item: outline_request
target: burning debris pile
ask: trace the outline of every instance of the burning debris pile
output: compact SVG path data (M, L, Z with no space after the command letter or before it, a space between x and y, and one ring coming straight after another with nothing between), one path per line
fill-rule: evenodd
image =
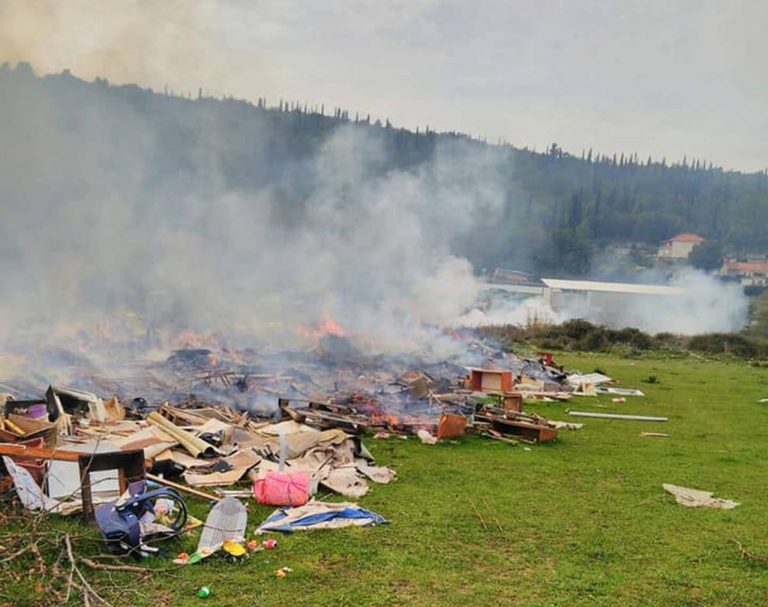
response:
M329 509L313 499L321 489L355 500L367 494L371 483L391 483L396 477L394 470L377 465L362 441L365 434L377 439L413 436L430 445L471 433L510 444L553 441L561 428L576 429L581 425L551 421L523 410L523 399L567 400L574 395L594 395L612 380L602 374L567 374L548 353L525 359L476 339L471 333L449 335L460 347L440 361L425 353L366 356L339 329L320 335L309 351L237 350L211 344L178 349L160 362L133 363L130 374L106 376L88 367L73 375L73 386L53 385L36 397L22 380L5 382L0 406L0 449L6 488L14 487L25 507L67 514L81 510L87 519L95 518L113 551L146 551L146 540L159 532L172 535L188 527L182 494L217 502L246 497L284 509L271 518L292 520L291 508ZM336 525L383 521L376 514L329 507ZM205 545L206 555L220 549L229 538Z

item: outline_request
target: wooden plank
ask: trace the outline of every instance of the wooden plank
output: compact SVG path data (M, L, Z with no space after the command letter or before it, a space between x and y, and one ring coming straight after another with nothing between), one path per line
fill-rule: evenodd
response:
M218 496L202 492L187 486L176 483L155 475L147 473L146 478L158 483L203 499L210 501L220 501L222 498Z
M79 452L42 448L33 448L22 445L3 443L0 446L0 455L5 455L13 457L47 459L51 460L73 462L78 462L83 453Z

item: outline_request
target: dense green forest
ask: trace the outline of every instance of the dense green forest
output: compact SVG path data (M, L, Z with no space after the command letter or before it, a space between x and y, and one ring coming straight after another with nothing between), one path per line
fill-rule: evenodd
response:
M333 133L345 128L367 158L363 178L399 171L416 173L440 152L467 159L468 169L460 178L481 193L491 179L503 195L503 214L466 218L473 226L451 244L455 251L471 260L477 269L503 266L562 276L587 275L595 254L608 244L634 242L655 245L679 232L696 232L712 242L717 251L740 254L768 251L768 174L726 171L700 160L644 159L632 153L566 153L555 144L541 152L493 144L457 133L438 133L427 128L413 132L393 126L388 120L284 101L217 99L201 93L186 96L153 91L132 85L115 86L102 79L88 83L68 73L39 77L25 64L0 66L0 131L3 135L3 160L0 169L0 193L4 205L24 205L29 198L56 200L77 197L97 183L106 203L123 195L146 197L148 205L179 205L186 191L214 197L222 192L268 193L280 202L273 212L282 222L300 222L315 187L317 165L310 163ZM473 176L471 158L483 157L483 170ZM343 173L345 157L337 157L328 166Z

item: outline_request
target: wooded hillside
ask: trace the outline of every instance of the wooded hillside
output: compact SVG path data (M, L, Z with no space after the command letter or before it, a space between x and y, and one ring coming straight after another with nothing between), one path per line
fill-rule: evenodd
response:
M472 217L472 230L452 245L481 268L504 266L557 275L588 274L593 254L606 244L620 242L658 243L679 232L693 232L720 243L726 252L768 252L768 174L727 172L700 160L671 161L639 157L635 154L585 152L579 157L567 154L554 144L544 153L487 143L457 133L413 132L339 109L309 108L298 103L213 99L200 93L192 98L127 86L114 86L101 79L89 84L67 73L39 78L26 64L0 66L0 130L3 134L3 160L0 169L0 193L5 204L24 204L31 196L56 201L97 192L108 202L126 195L146 199L146 205L172 204L190 191L213 198L226 191L255 196L267 192L281 202L275 213L285 222L299 222L317 185L315 158L331 135L344 127L366 160L361 180L399 171L416 174L440 152L468 158L481 156L493 165L492 175L467 173L460 178L479 192L491 185L502 194L504 208L500 218ZM342 173L347 159L338 155L325 165Z

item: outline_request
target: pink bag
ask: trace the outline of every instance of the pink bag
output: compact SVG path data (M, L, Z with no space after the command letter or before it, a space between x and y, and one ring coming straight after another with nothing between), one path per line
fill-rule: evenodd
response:
M254 496L260 504L279 506L302 506L308 501L309 495L310 475L306 472L285 473L277 472L267 472L265 478L259 479L254 482Z

